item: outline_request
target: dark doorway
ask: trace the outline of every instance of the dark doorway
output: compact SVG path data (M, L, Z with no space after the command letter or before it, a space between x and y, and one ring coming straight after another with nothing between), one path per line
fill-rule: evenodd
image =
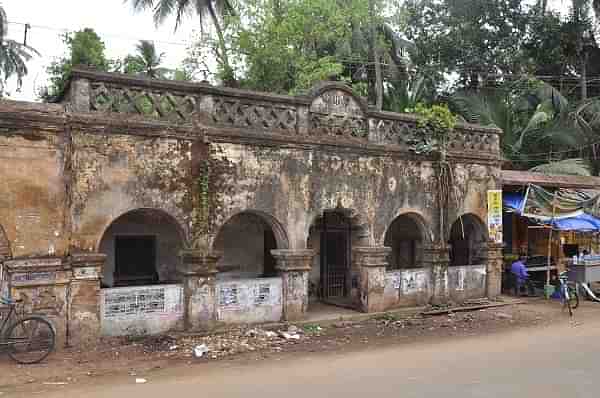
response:
M139 285L158 282L158 275L156 269L156 236L115 236L115 273L114 278L116 286L133 285Z
M321 249L320 253L321 273L321 296L324 301L339 305L346 305L349 297L350 285L351 277L350 273L351 255L351 225L349 221L343 214L336 212L325 212L321 221Z
M467 214L460 217L453 225L451 229L450 238L449 242L451 246L450 257L450 266L457 266L480 265L487 263L487 227L475 215Z
M422 266L422 255L423 229L417 221L416 215L410 214L404 214L399 216L392 222L385 234L384 245L393 249L388 256L388 269L392 270L412 268L417 268Z

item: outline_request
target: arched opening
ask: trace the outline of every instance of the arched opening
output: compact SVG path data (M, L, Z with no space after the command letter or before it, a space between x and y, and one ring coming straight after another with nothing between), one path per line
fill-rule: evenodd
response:
M10 246L8 239L2 226L0 224L0 261L7 259L11 257L11 253Z
M274 218L262 213L247 211L231 217L221 228L215 240L213 248L222 255L217 264L219 272L218 277L222 279L243 278L272 277L276 275L276 261L270 250L287 248L287 238L282 227Z
M487 229L485 225L477 216L470 214L466 214L457 219L452 226L450 236L450 242L451 247L450 254L450 266L479 265L487 263Z
M360 271L352 268L352 246L369 246L369 238L368 231L353 220L351 216L351 211L346 209L325 210L322 215L316 219L310 228L307 243L307 247L314 250L316 254L313 261L309 284L309 293L311 301L317 300L327 303L347 307L353 307L358 298L358 278Z
M112 222L105 232L99 246L99 251L107 255L103 276L103 285L108 287L171 283L178 281L177 267L180 260L179 254L184 245L184 236L178 223L169 215L161 210L149 209L139 209L125 213Z
M425 238L425 233L423 225L416 214L404 214L397 217L390 225L386 232L384 240L384 245L393 249L388 257L388 269L393 270L422 267L423 255L423 245Z

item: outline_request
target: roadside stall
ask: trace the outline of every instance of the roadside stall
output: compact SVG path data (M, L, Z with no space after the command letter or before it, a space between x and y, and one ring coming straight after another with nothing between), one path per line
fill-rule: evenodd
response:
M548 296L554 289L557 274L573 264L577 266L572 273L573 281L590 282L594 279L600 280L600 256L594 255L599 252L600 218L596 217L598 196L595 192L559 189L549 190L533 185L508 191L503 192L505 242L505 272L504 285L507 290L511 288L510 266L521 254L527 257L526 268L534 285Z

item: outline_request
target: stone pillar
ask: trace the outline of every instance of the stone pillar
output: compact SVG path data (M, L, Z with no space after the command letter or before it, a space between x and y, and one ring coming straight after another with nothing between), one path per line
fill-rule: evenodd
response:
M301 250L272 250L271 252L277 261L277 269L280 273L282 277L283 320L288 321L295 321L303 319L308 309L309 291L309 274L311 267L313 258L315 254L313 250L309 249L303 249Z
M90 84L89 80L82 78L74 78L71 83L70 92L70 102L72 107L74 111L79 112L90 112L90 99L91 91Z
M69 295L69 305L67 329L67 345L72 346L83 347L87 345L94 344L101 335L100 292L100 282L103 268L106 258L106 254L96 253L79 253L71 255L70 262L72 273Z
M352 250L352 257L356 267L360 269L360 295L361 311L368 313L385 311L385 299L384 295L387 258L392 249L388 247L354 247Z
M190 249L181 251L181 262L178 271L182 278L184 293L184 328L191 331L208 330L214 327L217 321L216 275L218 272L216 266L218 260L220 256L215 253L208 253L204 250L200 250Z
M449 302L448 276L449 254L450 249L447 245L432 244L423 247L423 265L431 270L431 282L430 280L432 294L431 303L435 305L445 304Z
M501 293L503 266L503 246L504 245L490 242L487 249L488 259L486 270L486 292L488 299L496 299Z

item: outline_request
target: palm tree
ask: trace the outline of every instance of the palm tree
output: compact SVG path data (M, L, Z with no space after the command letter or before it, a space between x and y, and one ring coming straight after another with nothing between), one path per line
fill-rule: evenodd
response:
M21 87L23 78L28 72L26 63L32 58L33 54L39 54L36 50L28 46L6 38L8 31L8 19L5 11L0 5L0 97L3 96L5 84L9 78L16 75L17 79L17 88Z
M510 89L503 93L496 90L481 90L477 92L462 91L450 96L450 107L467 122L498 127L503 131L502 140L502 149L505 157L517 163L523 163L528 167L547 162L557 150L563 155L570 155L570 151L574 151L591 143L599 130L593 130L600 127L597 118L600 113L596 113L592 102L574 108L560 92L550 85L542 82L532 82L526 89ZM516 87L523 86L521 81ZM588 129L583 128L587 125Z
M160 67L165 54L166 53L158 53L153 42L145 40L141 40L136 46L137 54L133 56L126 57L124 61L124 68L126 73L140 74L150 78L165 78L165 76L170 70Z
M184 17L190 14L196 14L199 18L201 31L205 29L206 17L210 18L212 24L215 29L218 39L218 61L223 69L224 75L223 79L225 84L230 84L234 82L234 74L228 56L226 43L223 30L221 23L222 17L226 15L234 15L235 11L230 0L126 0L133 5L134 10L139 11L150 9L153 11L155 24L158 25L162 24L169 15L175 14L176 19L175 24L175 30L179 27Z

